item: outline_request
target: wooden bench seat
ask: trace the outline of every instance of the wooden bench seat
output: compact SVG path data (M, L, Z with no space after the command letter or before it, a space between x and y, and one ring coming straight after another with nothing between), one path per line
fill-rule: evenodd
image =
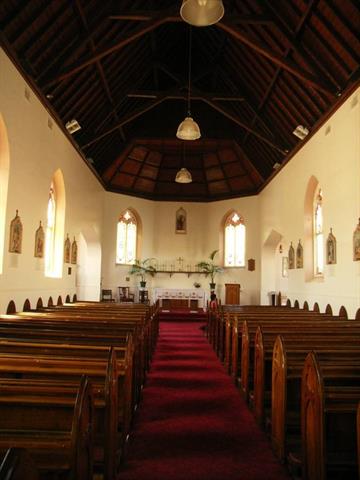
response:
M302 351L298 349L294 351L288 349L286 341L279 335L275 342L273 351L271 399L271 438L273 450L281 461L284 461L289 452L288 442L293 441L291 437L289 427L299 432L300 429L301 378L305 359L309 351L313 349L315 341L314 339L310 339L308 344L304 346ZM339 366L339 369L350 366L358 377L360 382L360 354L358 346L354 349L349 348L345 349L345 344L339 337L339 344L323 350L318 349L317 353L324 363L328 358L336 360Z
M301 422L303 462L303 478L309 480L324 480L328 478L345 478L351 480L358 479L360 474L360 462L359 449L356 445L360 427L359 417L357 416L360 397L360 367L356 365L340 365L337 356L324 360L319 358L317 353L311 352L306 357L302 373L301 390Z
M260 425L264 425L265 419L265 410L271 408L272 368L274 344L278 333L268 333L264 334L260 325L256 330L255 342L253 384L253 406L255 418ZM299 351L300 358L303 358L303 350L315 348L318 350L331 351L331 349L335 349L339 350L344 349L359 349L360 355L360 338L356 336L351 336L339 334L335 335L327 334L321 334L321 336L301 335L297 333L286 332L281 336L286 342L286 349L295 355L295 351Z
M108 359L106 368L103 360L99 361L91 361L87 359L36 355L35 358L19 353L15 356L7 354L0 354L0 391L4 394L10 389L14 394L23 390L30 394L33 389L39 395L44 391L49 399L52 394L56 399L57 393L63 397L67 394L71 397L82 373L87 373L92 379L95 402L95 460L102 470L113 473L104 478L112 478L117 469L124 451L126 439L129 432L132 413L131 398L131 386L128 374L122 362L117 361L115 351L113 347L108 354Z
M77 395L67 396L47 396L45 392L39 395L34 392L16 392L12 394L8 391L3 393L0 389L0 451L3 455L10 447L27 449L33 458L40 472L40 478L50 478L54 471L59 478L86 480L92 479L93 471L93 457L92 453L93 447L92 437L93 425L93 401L90 381L84 375L81 379Z

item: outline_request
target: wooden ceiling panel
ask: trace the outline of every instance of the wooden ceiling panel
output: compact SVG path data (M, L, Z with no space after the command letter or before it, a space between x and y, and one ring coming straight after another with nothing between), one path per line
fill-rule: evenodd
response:
M145 192L150 193L154 192L154 190L156 186L156 182L143 178L137 178L134 185L133 189L139 192Z
M128 173L133 175L137 175L138 174L141 167L141 165L140 163L130 159L126 159L122 166L121 167L121 171L124 173Z
M131 189L134 182L135 177L134 176L122 173L117 173L112 180L111 185L123 189Z
M151 178L155 180L157 177L159 169L156 167L150 165L144 164L143 165L141 169L141 177L147 177Z

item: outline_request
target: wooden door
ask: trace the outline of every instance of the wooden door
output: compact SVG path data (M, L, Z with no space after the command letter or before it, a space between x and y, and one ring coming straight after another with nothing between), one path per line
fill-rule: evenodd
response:
M225 284L225 304L240 304L240 284Z

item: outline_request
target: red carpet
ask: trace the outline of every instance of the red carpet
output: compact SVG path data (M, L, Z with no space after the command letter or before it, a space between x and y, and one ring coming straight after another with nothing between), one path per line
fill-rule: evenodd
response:
M188 322L161 323L158 344L140 408L137 414L126 460L118 480L284 480L289 478L285 469L272 454L268 440L256 424L252 415L209 345L199 324Z

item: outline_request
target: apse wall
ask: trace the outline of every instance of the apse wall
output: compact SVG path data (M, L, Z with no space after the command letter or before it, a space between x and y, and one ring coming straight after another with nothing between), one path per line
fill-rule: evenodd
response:
M328 302L337 314L341 304L346 307L352 319L360 305L360 261L353 261L353 233L360 218L360 88L347 99L347 100L276 176L259 196L260 210L259 222L261 226L261 244L263 267L262 273L261 296L262 302L266 302L268 291L280 286L284 294L293 301L297 298L302 304L306 299L311 306L316 300L323 311ZM315 278L307 269L312 257L312 245L306 242L310 219L305 216L305 199L309 182L317 182L323 193L324 235L326 241L331 227L337 242L337 263L332 265L325 264L323 278ZM278 258L288 256L288 249L291 241L295 249L300 238L304 247L304 268L289 270L286 279L282 275L282 263ZM275 238L276 242L271 242L270 238ZM275 260L271 262L271 252ZM281 244L283 252L279 252Z
M104 225L102 270L103 280L103 288L111 288L116 295L118 286L130 286L133 290L139 283L139 278L128 275L129 267L115 264L116 233L117 221L121 213L128 208L134 209L141 219L141 241L138 257L143 259L154 256L160 266L165 263L169 266L173 264L177 272L173 275L159 273L153 278L149 277L147 286L150 291L154 288L193 288L194 282L199 282L202 288L209 293L209 279L199 274L189 276L185 273L179 273L180 264L177 259L182 258L182 267L185 271L189 266L206 259L213 250L220 249L219 256L215 258L217 263L222 264L222 237L221 232L225 215L231 210L236 210L243 216L246 227L246 267L229 269L216 277L218 296L224 300L224 283L240 283L242 290L241 298L243 303L256 303L260 301L259 295L260 279L259 263L260 255L259 244L258 201L256 197L239 198L220 202L209 203L175 202L157 202L106 192L104 203ZM186 234L176 234L175 228L176 211L181 208L185 209L187 216ZM248 271L247 262L249 258L255 259L255 271Z
M48 278L44 276L44 259L34 257L35 234L41 220L45 227L50 185L55 171L60 168L64 179L65 191L65 236L67 232L72 242L75 237L79 242L79 236L82 231L92 230L100 246L102 215L102 204L103 188L66 137L8 58L0 48L0 111L9 148L9 174L5 229L1 227L0 235L4 238L4 247L3 269L0 278L0 313L4 312L10 299L14 300L17 308L21 310L26 297L30 300L31 306L35 307L39 295L46 304L51 295L55 303L60 294L64 300L67 294L73 295L77 289L77 265L63 264L62 278ZM15 216L17 210L23 225L22 253L8 253L10 222ZM99 299L100 271L84 282L97 283L92 286L92 296ZM97 256L101 255L97 249ZM71 273L67 272L70 266Z

